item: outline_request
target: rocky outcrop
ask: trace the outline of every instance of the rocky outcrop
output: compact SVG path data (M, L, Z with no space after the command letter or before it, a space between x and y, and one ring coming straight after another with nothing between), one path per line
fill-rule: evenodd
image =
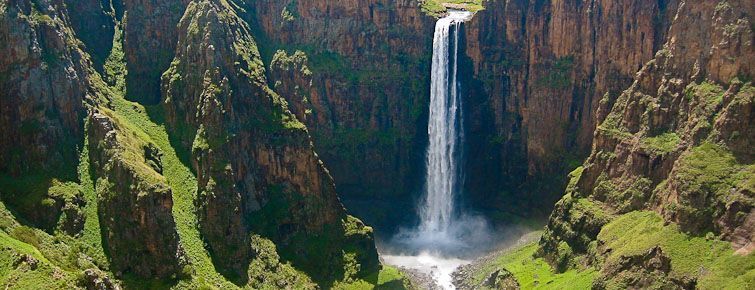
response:
M520 285L512 273L505 269L498 269L492 273L482 282L482 286L487 287L491 289L506 290L516 290L520 289Z
M695 289L696 280L684 277L680 278L675 277L671 278L667 277L671 271L672 261L663 251L660 247L656 246L641 254L629 256L622 256L616 264L605 265L601 278L594 282L592 289L607 289L607 284L612 283L635 289L639 289L653 287L658 287L666 289Z
M681 230L693 235L703 235L710 232L722 239L732 241L735 250L746 247L751 236L753 209L755 205L752 186L752 149L743 149L754 140L752 130L753 87L751 83L753 56L752 7L745 1L729 1L711 2L681 1L668 31L665 44L637 74L634 83L615 99L608 95L601 102L596 116L600 124L595 131L592 152L571 187L575 194L601 204L609 212L620 214L635 210L652 210L662 215L666 222L678 224ZM541 242L541 255L555 265L560 253L548 245L563 243L577 254L590 251L582 246L590 240L575 242L562 230L564 221L573 229L580 223L559 217L557 213L578 214L565 205L569 195L556 206ZM595 239L594 230L576 230ZM688 287L690 281L681 281L680 287ZM655 281L666 279L662 274ZM637 280L638 288L645 282Z
M249 242L249 234L253 231L271 239L280 247L282 257L292 260L294 266L308 273L319 283L343 274L343 249L352 246L358 246L359 259L364 261L362 271L376 271L376 254L373 242L359 244L347 239L347 216L337 197L332 179L314 151L306 129L287 108L286 101L268 87L264 69L249 26L239 15L239 9L220 2L207 0L190 4L178 27L179 35L175 59L163 76L163 93L168 125L183 145L191 149L191 162L197 174L199 224L217 265L232 275L243 276L253 255ZM371 229L361 226L369 231L362 239L371 237ZM328 240L328 246L316 241Z
M311 92L315 90L313 80L313 74L310 68L309 58L304 51L298 50L290 54L283 50L278 50L273 56L270 65L270 70L269 74L272 80L279 80L274 82L273 90L286 97L291 111L298 119L306 124L311 124L329 122L328 120L322 120L326 114L320 114L314 115L314 111L324 112L328 110L321 102L314 103L309 100L312 97ZM314 118L318 118L318 120L310 120Z
M106 111L92 113L89 118L90 157L95 174L98 199L98 209L104 240L113 266L120 274L132 274L151 279L169 277L178 272L184 258L172 214L172 192L165 179L146 162L145 150L154 146L126 127Z
M82 283L84 287L88 290L118 290L122 289L119 284L108 277L106 273L96 269L88 269L83 272Z
M90 62L87 55L79 49L63 4L57 1L4 1L0 6L0 112L0 169L0 198L19 215L32 224L49 232L59 229L72 235L77 235L83 227L85 219L81 210L85 204L77 183L76 166L78 159L77 147L83 138L83 118L85 110L85 102L91 100L94 93L90 85Z
M550 217L548 224L540 240L537 255L543 257L559 272L563 272L573 266L573 258L577 255L587 253L593 245L590 244L595 240L603 226L610 222L610 214L605 212L602 205L583 198L575 198L568 194L559 201Z
M55 171L68 164L74 164L78 157L74 149L83 135L84 101L88 93L88 60L76 46L72 31L66 25L67 17L61 11L62 5L53 1L3 1L0 11L0 53L3 57L0 61L0 135L0 171L17 177L23 174Z

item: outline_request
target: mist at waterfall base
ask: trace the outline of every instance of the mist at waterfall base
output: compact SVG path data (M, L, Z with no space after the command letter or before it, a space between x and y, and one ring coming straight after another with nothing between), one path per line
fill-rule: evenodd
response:
M466 215L457 217L445 231L437 231L420 226L413 228L403 228L380 250L384 253L381 258L388 264L411 269L431 277L437 285L445 289L455 289L452 282L452 274L459 266L469 263L474 259L491 251L498 243L498 238L493 236L487 223L482 217Z
M425 192L418 205L419 224L408 228L402 228L386 245L381 245L382 259L389 264L414 270L430 276L437 285L445 289L454 289L451 275L457 267L492 249L495 243L487 223L482 217L462 212L456 204L463 180L462 164L464 139L462 102L457 74L459 49L459 31L462 23L472 18L472 13L464 11L450 11L447 16L437 21L433 41L433 48L428 129L428 145L426 156Z

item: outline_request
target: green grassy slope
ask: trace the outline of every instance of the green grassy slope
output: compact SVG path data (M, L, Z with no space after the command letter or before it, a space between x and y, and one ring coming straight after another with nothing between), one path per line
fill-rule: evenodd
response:
M665 226L663 220L656 212L638 211L629 213L619 217L604 227L598 237L599 243L604 244L606 248L611 249L610 254L606 257L605 264L617 263L622 256L627 256L641 254L656 246L660 246L663 251L671 258L671 271L670 276L680 278L685 276L698 277L697 287L704 289L749 289L755 285L755 257L752 253L746 256L735 255L729 242L718 240L712 236L706 237L691 236L680 231L678 225L672 223ZM609 282L608 288L619 289L627 285L616 284L612 285Z
M730 243L711 236L705 237L691 236L680 231L678 225L672 223L665 226L663 220L656 212L642 211L634 211L617 217L603 227L598 236L599 247L597 252L586 254L594 256L582 260L598 261L589 266L580 262L560 274L541 258L536 257L537 243L532 243L510 250L495 258L484 262L467 281L470 285L480 285L490 274L499 269L505 269L511 272L523 289L588 289L600 278L606 282L603 286L609 289L624 289L629 286L614 277L601 277L601 269L611 268L626 257L642 254L657 246L671 259L671 270L669 276L675 279L695 277L698 289L751 289L755 284L755 255L751 254L744 256L734 254ZM640 272L634 273L629 272L621 275L645 275Z
M597 276L597 272L594 268L571 269L563 273L556 273L552 267L541 258L535 258L534 255L538 245L534 242L506 252L502 255L483 264L479 270L467 281L472 285L480 285L490 274L498 269L506 269L512 273L522 289L589 289L593 281Z

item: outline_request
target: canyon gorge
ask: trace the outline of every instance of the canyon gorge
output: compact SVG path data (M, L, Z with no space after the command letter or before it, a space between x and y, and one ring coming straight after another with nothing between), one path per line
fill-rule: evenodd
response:
M751 289L755 287L755 122L752 79L755 62L754 3L749 0L339 0L0 0L0 285L8 289L396 289Z

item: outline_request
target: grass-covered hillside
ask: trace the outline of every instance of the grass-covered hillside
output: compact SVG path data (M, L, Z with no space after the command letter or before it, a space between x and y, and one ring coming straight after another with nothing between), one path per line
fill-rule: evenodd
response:
M602 228L587 255L568 261L567 271L559 271L537 254L539 244L533 243L511 249L494 258L474 265L475 272L464 280L465 285L477 285L482 289L501 289L497 285L516 285L522 289L626 289L642 283L642 288L659 289L670 287L709 289L748 289L755 285L755 259L750 255L735 254L730 243L711 237L701 237L683 233L676 224L665 225L658 213L644 211L636 211L615 217Z
M124 1L81 3L39 0L14 1L0 0L0 38L5 40L0 49L5 61L0 63L3 112L0 134L17 141L0 143L0 253L0 286L9 289L320 289L411 288L401 271L378 263L372 228L346 213L337 198L332 179L313 150L306 128L289 112L286 102L266 83L265 68L245 19L247 12L233 1L161 1L149 4ZM156 61L138 61L149 56Z

